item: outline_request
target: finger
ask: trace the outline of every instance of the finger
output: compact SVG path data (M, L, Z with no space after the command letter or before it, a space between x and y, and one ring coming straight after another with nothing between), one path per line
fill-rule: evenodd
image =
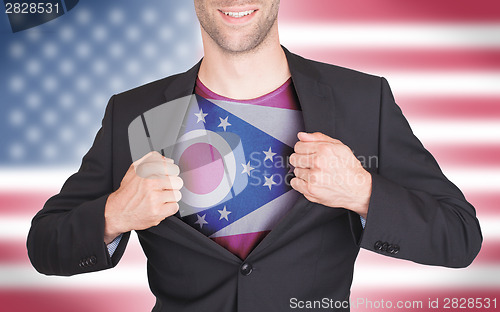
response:
M169 176L178 176L180 173L180 169L177 165L172 162L173 163L166 163L165 167L164 165L165 170L165 174Z
M294 151L299 154L303 154L305 155L312 154L316 154L324 152L325 149L329 149L332 148L336 149L342 146L346 146L344 144L337 142L336 143L328 142L313 141L307 142L303 141L299 141L295 144L294 149Z
M167 158L156 151L151 151L133 163L136 167L140 165L145 163L158 162L174 163L173 159Z
M183 180L178 176L167 176L163 179L161 179L162 183L160 187L161 190L180 190L183 186Z
M300 193L307 196L310 196L310 194L308 190L308 187L307 182L299 178L295 177L296 178L291 179L290 183L293 189L294 189Z
M290 164L296 168L304 168L306 169L315 167L315 162L316 156L314 155L307 155L295 153L294 153L289 157Z
M145 161L155 153L158 153L154 151L153 151L144 155L144 156L137 160L132 163L129 167L123 179L123 182L129 181L131 179L137 174L137 167Z
M139 159L133 162L134 165L137 166L139 165L151 157L156 157L156 155L160 155L161 156L158 152L154 151L152 151L144 155Z
M294 171L295 176L306 182L309 186L314 185L321 185L321 184L324 180L323 176L320 171L312 169L309 169L295 168Z
M338 143L342 143L339 139L335 139L320 132L309 133L303 132L298 132L298 137L300 141L309 142L325 142Z
M141 164L153 162L157 162L174 163L173 159L168 158L155 151L151 152L150 152L148 157L145 158L141 163Z
M299 154L313 154L317 152L317 147L318 143L316 142L312 142L298 141L294 146L294 151Z
M142 184L145 189L153 191L165 191L180 190L183 186L183 181L180 177L176 176L164 176L160 177L157 177L142 179Z
M144 162L140 164L140 165L136 167L136 174L143 178L160 178L166 176L175 176L179 175L180 171L179 167L175 164L164 161L157 161L155 162Z
M309 169L305 169L296 167L293 171L293 172L295 176L296 177L302 180L307 181L308 179L309 171L310 171Z
M166 212L166 217L168 217L174 215L179 209L179 204L176 202L165 202L163 205L164 208Z
M318 202L318 200L316 197L312 196L308 190L308 183L305 181L299 178L294 178L290 181L292 188L293 188L300 193L303 194L306 199L312 202Z
M175 173L174 169L169 169L166 162L144 162L137 166L136 169L136 173L139 177L144 178L160 178L170 175L167 173Z
M182 195L180 191L178 190L165 190L160 192L160 200L162 203L175 202L179 202L182 197Z

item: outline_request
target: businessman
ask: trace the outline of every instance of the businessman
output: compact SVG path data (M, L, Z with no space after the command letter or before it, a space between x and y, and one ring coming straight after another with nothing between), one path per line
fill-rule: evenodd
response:
M460 190L444 176L435 160L414 135L393 98L386 79L304 59L280 45L277 19L280 0L195 0L195 9L200 23L204 50L204 58L187 72L166 78L114 96L110 100L100 129L78 172L69 178L59 194L51 198L33 220L27 243L31 262L39 272L52 275L71 275L111 268L117 264L125 249L131 231L136 230L148 261L148 275L151 290L157 299L154 311L287 311L293 309L289 300L320 300L325 297L336 303L330 310L347 310L354 263L360 247L389 256L426 264L465 268L479 252L482 238L474 208L466 201ZM249 183L241 193L206 208L203 212L187 214L181 210L187 203L183 190L201 194L219 177L215 174L182 174L190 166L185 157L166 157L157 152L146 153L136 160L131 154L130 125L140 117L146 125L148 113L164 105L184 105L177 100L194 94L201 108L189 114L193 127L204 126L206 131L224 138L230 135L240 137L244 151L255 149L260 158L245 158L237 174L250 179L261 169L256 164L269 166L272 174L262 174L263 179L258 187ZM274 157L288 158L294 177L287 183L277 183L279 169ZM212 146L200 143L191 148L199 155L210 154L215 163L225 157L216 155ZM214 222L228 222L227 228L212 228ZM375 165L360 160L377 158Z

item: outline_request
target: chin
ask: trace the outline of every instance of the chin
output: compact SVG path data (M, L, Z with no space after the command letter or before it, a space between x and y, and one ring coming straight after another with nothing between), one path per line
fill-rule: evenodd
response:
M220 46L222 47L222 49L228 52L235 53L243 53L252 51L258 48L263 42L256 42L255 38L249 39L244 39L240 37L242 36L238 36L238 38L232 38L227 41L223 42Z

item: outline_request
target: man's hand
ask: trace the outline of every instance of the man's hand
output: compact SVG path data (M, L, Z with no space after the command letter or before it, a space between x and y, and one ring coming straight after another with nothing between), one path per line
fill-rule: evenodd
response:
M177 212L179 208L178 202L181 198L180 188L184 185L182 180L179 176L179 167L174 164L173 160L166 158L155 152L151 152L135 162L130 167L121 182L119 189L112 193L108 198L105 208L105 225L104 240L107 245L121 234L133 230L143 230L158 225L161 221Z
M295 167L294 172L296 177L291 180L291 186L296 190L301 193L310 201L333 207L342 207L354 211L366 219L371 192L372 181L370 173L365 170L348 146L337 140L318 132L314 133L299 132L298 136L299 140L294 147L295 152L290 157L290 164Z

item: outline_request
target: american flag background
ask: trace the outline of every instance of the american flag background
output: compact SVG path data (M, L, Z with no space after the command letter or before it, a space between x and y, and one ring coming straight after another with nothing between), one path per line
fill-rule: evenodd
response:
M467 199L476 207L484 238L483 248L474 263L466 269L451 269L418 265L411 262L392 259L362 249L357 261L351 298L353 311L401 310L406 311L500 311L500 214L497 208L500 202L500 2L496 0L282 0L280 15L281 42L293 52L318 60L387 77L397 100L416 134L437 159L446 175L462 189ZM25 242L31 219L49 197L58 191L67 177L78 169L81 158L88 149L98 128L108 99L111 95L190 68L202 55L201 39L192 1L180 0L158 1L88 1L79 2L71 11L45 24L20 32L12 33L7 14L1 13L0 24L0 311L51 311L150 311L154 304L154 297L149 291L146 274L146 261L137 240L133 236L121 263L112 270L71 277L48 277L37 273L31 266L27 257Z

